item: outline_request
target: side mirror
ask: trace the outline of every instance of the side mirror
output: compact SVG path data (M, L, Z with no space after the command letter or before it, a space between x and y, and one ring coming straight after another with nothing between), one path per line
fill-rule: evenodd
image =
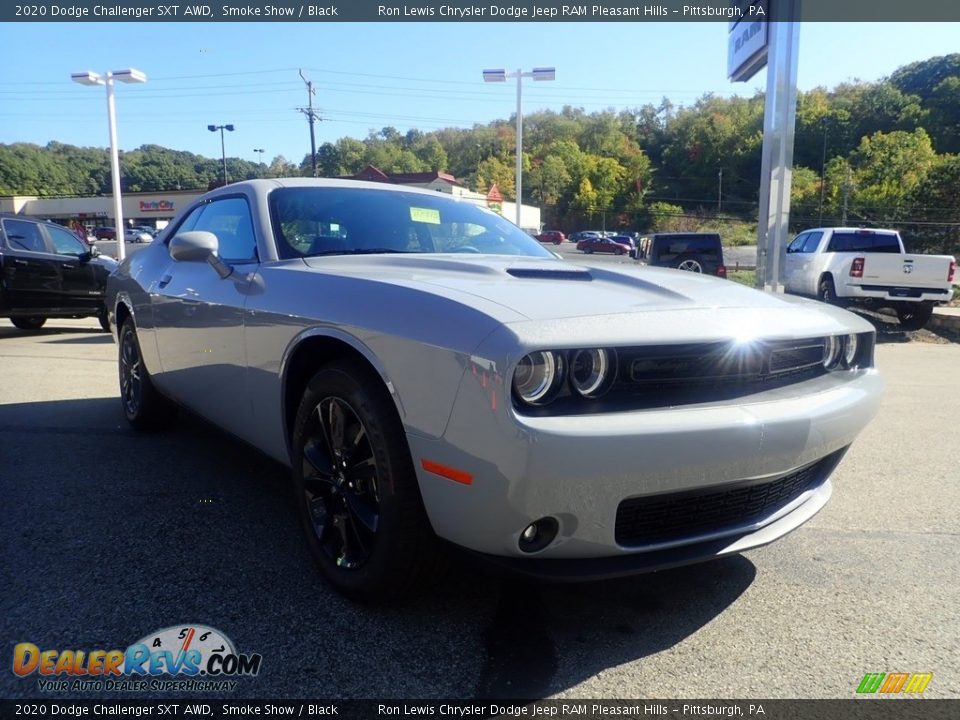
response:
M168 245L168 251L172 259L178 262L194 262L205 261L210 264L222 279L229 277L233 272L232 268L221 260L218 256L218 239L215 234L205 231L191 231L178 234L171 238Z
M89 251L90 257L94 258L100 256L102 253L96 245L91 245Z
M169 241L168 251L172 259L179 262L190 262L205 261L212 255L217 255L219 245L218 239L215 234L204 231L191 231L177 234Z

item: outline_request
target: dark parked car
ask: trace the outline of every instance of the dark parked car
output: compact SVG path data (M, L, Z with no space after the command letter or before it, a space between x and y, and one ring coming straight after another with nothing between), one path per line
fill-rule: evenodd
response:
M115 228L109 227L102 226L94 228L93 233L94 237L98 240L116 240L116 233Z
M546 230L534 236L538 241L552 243L559 246L566 238L563 232L556 230Z
M596 239L604 236L604 233L599 231L577 231L569 236L568 240L572 242L578 242L585 239Z
M577 244L576 248L586 254L597 253L610 253L618 255L623 255L628 253L632 250L632 246L625 241L618 241L613 237L599 237L580 240Z
M631 253L637 260L653 266L668 267L726 278L726 270L723 260L722 248L720 236L715 233L657 233L649 236L642 237L635 251Z
M59 225L14 215L0 215L0 317L8 317L16 327L26 330L38 330L49 317L68 317L75 318L96 316L105 330L110 330L103 301L107 277L116 267L116 260L100 255L97 249L88 247L75 233Z

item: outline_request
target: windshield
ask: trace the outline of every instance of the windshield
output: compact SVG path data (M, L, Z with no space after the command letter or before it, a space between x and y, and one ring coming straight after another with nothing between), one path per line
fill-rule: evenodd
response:
M485 208L438 193L434 195L365 188L331 187L293 187L274 190L270 195L271 218L280 258L313 257L327 255L396 253L470 253L554 257L533 238L500 216Z

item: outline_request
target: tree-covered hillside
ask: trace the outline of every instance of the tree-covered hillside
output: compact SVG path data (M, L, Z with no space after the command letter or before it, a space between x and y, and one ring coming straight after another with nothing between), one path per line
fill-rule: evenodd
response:
M756 222L762 138L763 95L750 98L720 98L707 94L688 107L677 108L669 103L591 113L569 105L560 112L535 112L524 116L524 201L543 207L545 225L566 230L598 226L644 229L707 222L719 215ZM896 224L920 247L960 250L960 53L906 65L879 83L852 82L798 94L791 223L795 227L817 224ZM451 128L425 133L415 130L402 134L390 126L370 133L364 140L344 138L317 148L320 176L352 175L370 163L387 172L446 171L481 192L496 183L506 199L514 199L514 118L465 129ZM0 194L75 195L110 193L107 150L51 143L44 147L25 144L0 145ZM149 144L122 156L122 186L130 191L206 188L221 175L221 161ZM279 156L267 167L237 158L227 158L230 180L262 176L310 175L309 153L297 167Z

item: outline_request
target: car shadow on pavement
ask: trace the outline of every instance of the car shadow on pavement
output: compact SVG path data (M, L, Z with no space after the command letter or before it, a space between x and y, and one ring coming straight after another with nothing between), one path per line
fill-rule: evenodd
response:
M114 344L113 336L109 333L104 332L98 335L86 334L81 337L75 337L51 340L49 344L72 344L89 345Z
M157 629L199 622L225 632L241 652L262 654L260 675L240 679L233 697L424 698L538 698L561 692L620 665L671 649L724 612L753 582L756 571L752 562L738 555L706 564L602 583L559 585L503 578L455 552L450 572L410 603L367 606L352 603L328 589L316 572L297 523L285 468L191 415L182 413L170 431L150 434L129 430L116 397L0 405L0 490L6 510L0 514L0 535L6 539L0 578L0 636L8 639L3 651L10 652L14 642L32 642L43 648L123 648ZM37 697L37 680L0 672L0 697Z
M97 320L94 318L90 327L77 326L57 327L45 327L35 330L24 330L10 326L4 326L0 325L0 340L8 338L19 338L21 339L33 337L41 338L46 336L65 335L88 334L94 332L101 333ZM103 332L102 337L111 338L111 334ZM98 339L101 335L97 335Z

